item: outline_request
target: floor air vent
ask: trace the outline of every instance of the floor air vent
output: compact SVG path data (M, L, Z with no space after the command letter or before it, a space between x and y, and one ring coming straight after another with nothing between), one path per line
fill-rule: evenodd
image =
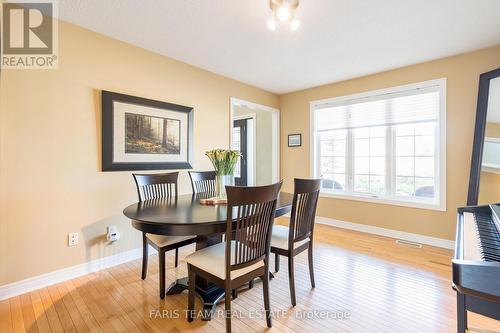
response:
M415 248L422 248L422 244L410 241L404 240L399 240L399 239L395 241L398 244L407 246Z

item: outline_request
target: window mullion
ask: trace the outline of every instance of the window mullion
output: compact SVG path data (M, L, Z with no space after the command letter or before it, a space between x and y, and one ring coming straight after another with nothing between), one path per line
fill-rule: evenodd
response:
M442 161L447 157L442 155L441 146L441 141L446 139L442 137L441 124L441 114L440 112L438 119L440 119L436 122L434 134L434 180L435 198L439 198L437 202L441 202L441 191L447 190L441 187L441 177L446 177L440 173Z
M385 169L386 173L385 182L385 196L389 196L392 197L394 192L395 175L395 171L394 169L395 165L394 160L395 160L394 155L394 133L393 126L387 126L386 131L386 140L385 138L386 146L386 150L385 163L386 161Z
M353 141L353 132L351 128L347 131L346 146L346 162L345 160L346 166L346 191L352 193L353 191L353 184L354 164L353 160L354 156Z

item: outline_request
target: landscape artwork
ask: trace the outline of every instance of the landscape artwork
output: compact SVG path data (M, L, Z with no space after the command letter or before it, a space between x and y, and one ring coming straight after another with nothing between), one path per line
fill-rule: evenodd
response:
M180 154L180 130L181 124L180 120L175 119L163 118L131 113L125 113L125 153L150 154Z
M102 171L156 170L179 169L192 169L193 143L193 107L106 91L102 91L101 95L102 101Z

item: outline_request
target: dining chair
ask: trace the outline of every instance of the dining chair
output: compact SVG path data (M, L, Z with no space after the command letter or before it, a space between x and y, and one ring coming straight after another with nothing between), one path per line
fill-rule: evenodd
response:
M215 194L216 188L216 171L187 171L190 177L193 193L204 198L216 195ZM238 290L234 289L232 292L233 298L237 298L238 294ZM249 289L252 289L254 286L254 282L253 280L249 282Z
M195 288L195 279L199 276L225 289L225 302L226 332L231 332L231 291L258 277L263 280L263 295L267 326L271 328L271 317L269 295L269 256L272 225L274 221L277 198L282 182L270 185L254 187L244 187L226 186L227 198L227 214L226 241L205 248L188 255L186 259L188 266L189 285L188 308L188 322L193 320Z
M294 276L294 257L307 249L308 251L308 261L311 287L315 288L314 272L313 267L313 233L316 209L321 185L321 179L294 179L294 194L290 222L289 227L280 225L274 225L272 229L271 246L271 252L275 254L275 271L278 272L280 264L280 255L288 258L288 263L289 285L292 306L296 306L296 300Z
M194 243L196 240L196 236L168 236L149 233L143 233L143 238L142 279L146 279L148 262L148 245L150 245L158 251L159 259L159 291L161 300L165 297L165 287L166 273L165 260L166 252L175 249L175 267L178 267L178 248ZM171 172L173 173L151 174L133 174L137 189L139 201L158 199L172 199L176 200L178 192L178 176L179 172Z
M216 189L216 171L188 171L191 182L192 189L193 193L215 193Z

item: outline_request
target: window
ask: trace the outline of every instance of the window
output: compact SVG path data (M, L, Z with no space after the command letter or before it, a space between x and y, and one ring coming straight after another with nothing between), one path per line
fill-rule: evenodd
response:
M481 169L483 171L493 173L500 173L500 139L492 137L485 137L483 149L483 157Z
M445 210L445 78L421 83L314 102L311 103L312 135L312 162L313 176L322 178L322 195L441 210Z

